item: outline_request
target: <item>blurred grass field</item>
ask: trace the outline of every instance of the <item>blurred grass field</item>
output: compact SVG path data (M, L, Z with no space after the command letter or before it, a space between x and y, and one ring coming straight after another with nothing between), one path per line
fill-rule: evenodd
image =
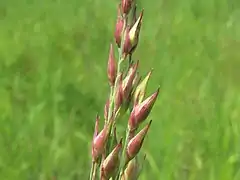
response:
M0 136L0 180L49 180L55 178L61 180L76 180L87 179L90 168L90 155L89 151L96 112L103 114L103 108L108 92L106 69L108 55L109 43L113 41L113 33L115 24L117 0L40 0L11 0L0 2ZM240 0L138 0L139 8L145 8L143 27L141 32L140 43L134 58L140 60L141 73L145 74L151 67L155 69L147 92L152 93L160 84L161 93L150 117L153 121L153 125L146 140L142 151L147 154L147 160L141 180L240 180L240 16Z

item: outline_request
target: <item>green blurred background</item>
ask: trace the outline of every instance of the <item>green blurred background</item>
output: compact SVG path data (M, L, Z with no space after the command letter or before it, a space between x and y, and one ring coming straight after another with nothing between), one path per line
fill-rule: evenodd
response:
M0 0L0 7L0 158L0 180L46 180L50 179L69 180L87 179L90 165L90 147L96 112L103 114L103 107L109 91L106 72L109 45L113 40L113 34L115 23L118 0ZM152 112L153 125L145 142L142 151L147 154L147 160L141 179L146 180L152 179L177 180L240 180L240 16L240 0L138 0L138 7L145 9L143 27L141 32L140 43L133 58L140 59L140 70L143 75L151 68L155 68L148 90L150 95L160 84L161 90L159 98Z

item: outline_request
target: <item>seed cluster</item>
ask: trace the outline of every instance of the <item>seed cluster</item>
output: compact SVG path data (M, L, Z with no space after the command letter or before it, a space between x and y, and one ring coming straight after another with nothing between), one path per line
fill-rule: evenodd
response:
M104 126L99 132L99 127L100 115L96 116L95 128L92 143L92 164L90 176L90 180L97 180L95 179L106 180L110 179L117 180L137 180L141 172L143 162L139 159L139 152L141 148L152 121L150 121L140 130L138 130L140 125L147 119L159 94L159 87L154 93L148 97L146 97L146 90L148 82L152 73L151 69L143 79L142 79L138 72L139 62L132 59L132 56L138 45L143 16L143 9L137 17L137 5L135 0L121 0L118 7L118 12L114 36L116 45L111 44L110 47L107 68L107 72L110 89L110 93L104 108ZM125 119L126 115L128 115L128 122L126 130L125 139L117 137L117 122L121 119ZM118 59L115 58L114 48L118 49ZM123 67L124 63L128 65Z

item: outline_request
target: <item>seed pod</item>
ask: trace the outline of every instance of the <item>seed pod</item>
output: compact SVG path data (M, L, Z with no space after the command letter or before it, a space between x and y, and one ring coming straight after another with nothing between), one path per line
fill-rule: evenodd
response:
M131 160L137 155L141 148L147 133L150 127L152 121L150 121L143 129L130 140L127 146L127 162L129 162Z
M129 162L128 163L126 169L125 169L123 174L121 178L121 180L135 180L139 179L136 177L138 177L139 169L139 164L137 156L134 158Z
M110 86L112 86L113 88L116 79L117 69L116 65L116 61L114 55L113 45L111 43L110 48L108 62L108 66L107 70L108 78Z
M128 54L132 54L136 48L138 44L140 31L141 29L142 20L143 14L143 9L139 16L136 22L134 23L132 27L129 27L129 25L126 29L126 32L124 45L123 50L124 56L127 56Z
M124 14L128 14L131 9L133 2L133 0L122 0L121 4L122 6L122 10Z
M138 67L139 61L135 62L137 63L131 65L128 71L128 73L126 77L123 81L123 97L125 101L127 100L130 94L133 87L133 81L136 75L136 74Z
M118 13L117 20L115 28L115 32L114 35L116 43L118 46L119 48L121 45L121 38L123 30L124 22L121 11L121 7L119 3L118 9Z
M147 85L150 77L152 73L153 69L151 71L150 70L144 79L143 79L137 87L134 93L133 100L134 101L134 105L136 105L142 102L145 96L146 92Z
M108 118L109 104L110 103L109 98L108 98L105 104L104 109L104 114L105 122L107 122Z
M140 124L147 118L150 113L155 102L159 93L159 89L158 87L157 91L150 96L142 102L133 107L133 109L130 115L130 117L128 123L128 127L130 131L136 130L139 125Z
M122 138L120 141L110 154L109 154L103 162L102 169L102 173L105 179L108 179L113 176L116 171L118 167L120 162L120 158L119 157L121 152L122 146Z
M98 161L98 157L99 157L95 151L95 146L94 148L95 144L94 146L94 141L97 136L99 132L99 124L100 118L98 114L96 116L95 127L93 136L92 145L92 157L93 161L97 162Z
M109 130L112 123L113 122L108 122L110 123L106 124L100 133L96 135L96 133L94 136L92 146L92 157L95 162L97 161L99 157L103 154L105 149L105 145L107 141ZM97 117L95 128L96 127L98 128L99 121L99 117Z
M117 78L117 84L115 98L114 104L115 102L114 111L116 113L117 113L121 107L123 103L123 98L122 83L122 72Z

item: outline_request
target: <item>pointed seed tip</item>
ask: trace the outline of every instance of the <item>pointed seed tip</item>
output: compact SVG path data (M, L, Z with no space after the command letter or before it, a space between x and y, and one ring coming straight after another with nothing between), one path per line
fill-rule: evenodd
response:
M153 72L153 68L151 69L150 70L147 75L148 76L150 77L151 76Z
M151 96L153 98L157 98L158 94L159 94L159 90L161 89L157 88L158 89L154 92L153 93Z
M145 152L143 159L144 160L145 160L147 155L146 154Z
M144 7L141 11L140 15L141 19L142 19L144 12Z
M96 114L96 120L99 120L100 118L100 116L98 112Z
M137 68L139 64L139 60L137 60L135 64L135 65Z
M152 124L152 120L150 120L148 125L150 126Z

